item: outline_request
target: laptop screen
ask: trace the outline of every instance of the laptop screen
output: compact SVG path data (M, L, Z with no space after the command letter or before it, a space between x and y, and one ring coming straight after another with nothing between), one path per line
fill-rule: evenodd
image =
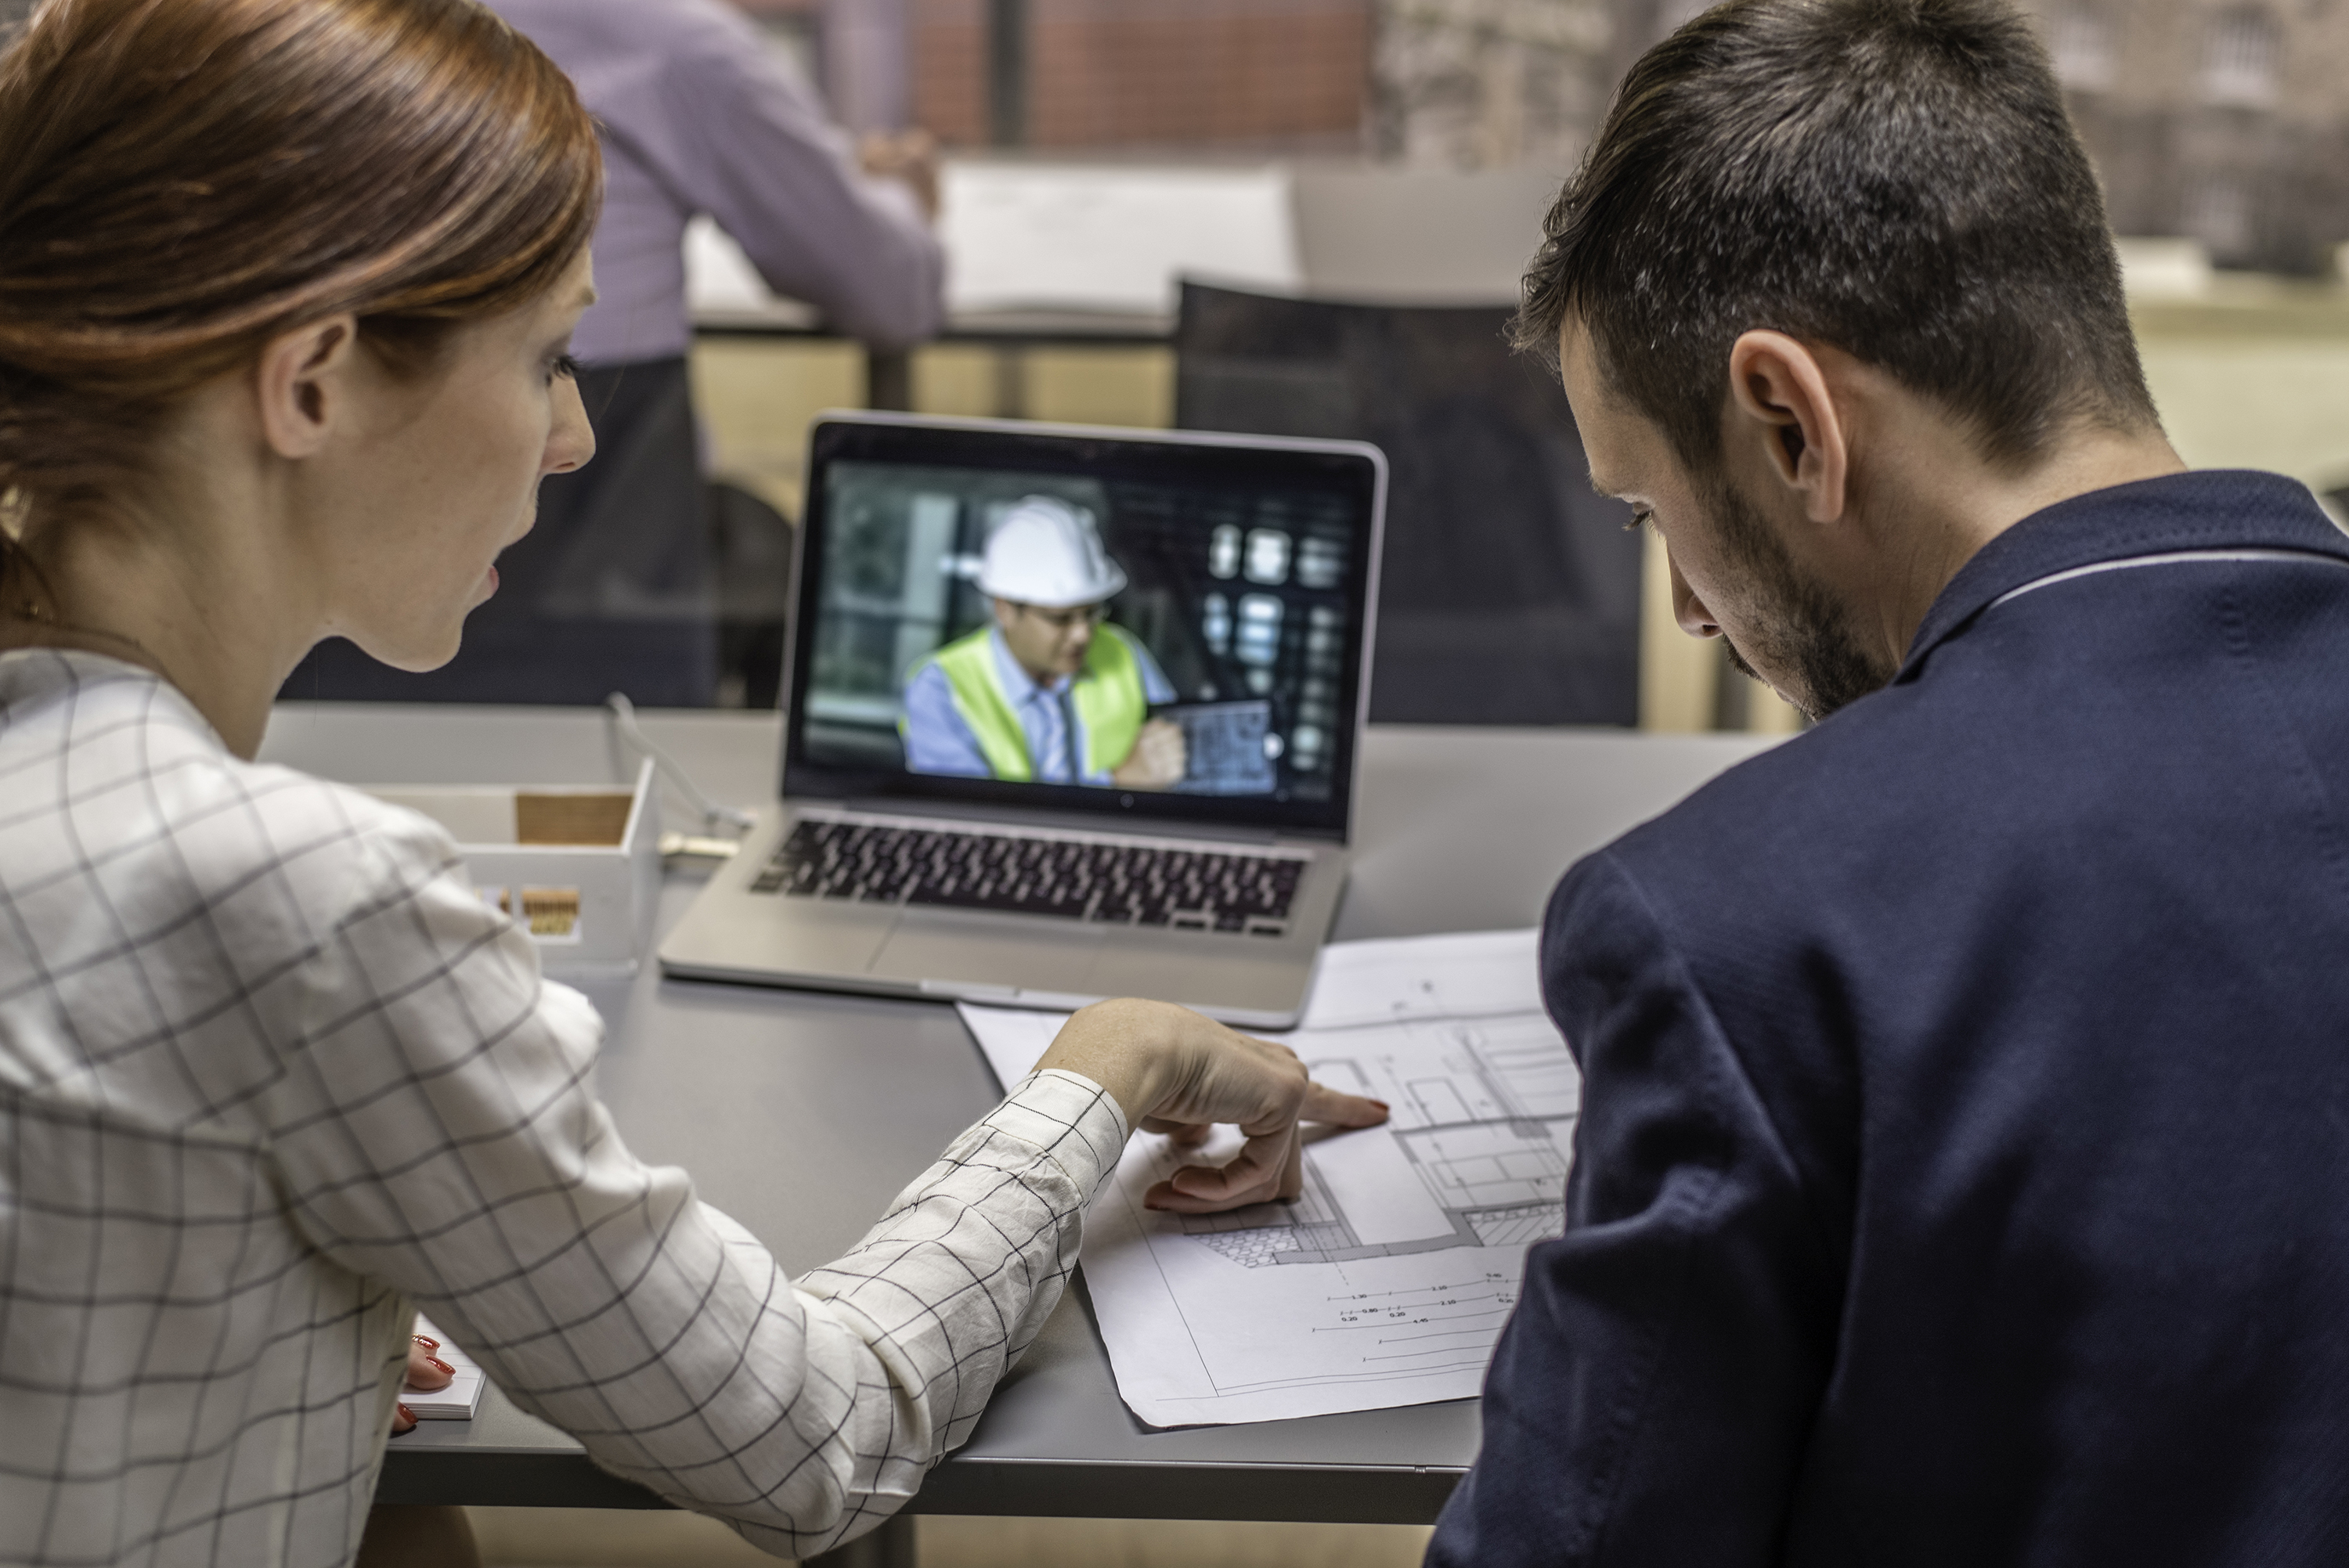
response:
M794 796L931 798L1343 834L1347 829L1382 496L1383 459L1361 444L857 416L826 418L813 430L790 672L784 788Z

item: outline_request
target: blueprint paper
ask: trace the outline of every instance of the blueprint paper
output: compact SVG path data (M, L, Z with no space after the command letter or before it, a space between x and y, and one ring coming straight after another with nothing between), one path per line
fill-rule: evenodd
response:
M1237 1152L1239 1134L1226 1127L1201 1151L1176 1153L1162 1137L1137 1134L1089 1212L1082 1267L1123 1398L1142 1420L1159 1427L1274 1419L1473 1397L1516 1295L1527 1245L1559 1233L1580 1080L1563 1041L1538 1008L1532 932L1337 944L1328 950L1301 1029L1282 1037L1330 1086L1386 1100L1394 1114L1386 1127L1320 1136L1305 1150L1303 1197L1204 1217L1145 1211L1142 1194L1184 1162L1219 1163ZM1064 1016L966 1006L960 1010L1000 1079L1016 1083L1048 1047Z
M1325 946L1299 1030L1317 1030L1413 1019L1458 1018L1544 1012L1538 985L1537 929L1338 943Z

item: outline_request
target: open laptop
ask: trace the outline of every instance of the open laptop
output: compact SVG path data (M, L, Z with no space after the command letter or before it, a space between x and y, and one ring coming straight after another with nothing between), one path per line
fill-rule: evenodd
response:
M1383 517L1387 465L1375 447L1347 442L855 413L826 415L813 426L787 662L782 793L659 949L664 972L675 975L1062 1008L1123 994L1172 1000L1234 1023L1269 1029L1295 1023L1343 890Z

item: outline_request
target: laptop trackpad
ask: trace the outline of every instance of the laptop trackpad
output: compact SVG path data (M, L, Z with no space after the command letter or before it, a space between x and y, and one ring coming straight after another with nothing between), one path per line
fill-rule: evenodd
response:
M1072 923L1002 917L915 907L905 911L869 971L877 976L918 981L955 982L1067 994L1089 994L1085 981L1102 948L1101 933Z

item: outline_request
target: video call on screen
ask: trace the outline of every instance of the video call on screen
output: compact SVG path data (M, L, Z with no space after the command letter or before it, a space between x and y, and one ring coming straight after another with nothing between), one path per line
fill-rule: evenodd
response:
M1146 652L1174 692L1171 702L1151 704L1148 716L1181 726L1186 763L1174 792L1327 800L1340 744L1349 652L1356 634L1348 600L1357 510L1343 493L1211 489L1050 473L842 460L828 468L816 620L802 709L803 747L812 762L856 769L906 770L905 684L933 654L996 624L994 606L978 584L989 531L1026 497L1054 497L1091 515L1106 552L1128 581L1106 603L1105 622Z

